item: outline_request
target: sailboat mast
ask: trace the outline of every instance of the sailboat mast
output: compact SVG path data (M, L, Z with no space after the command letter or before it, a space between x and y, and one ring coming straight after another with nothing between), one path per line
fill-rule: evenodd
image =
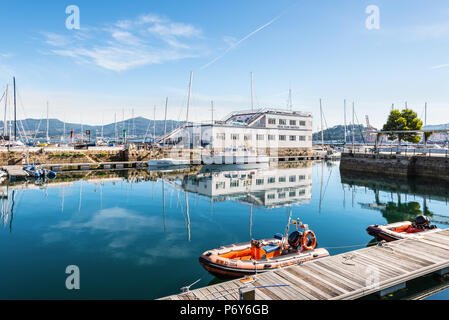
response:
M347 138L347 127L346 122L347 124L346 117L346 98L344 101L344 145L346 144Z
M153 143L155 143L156 139L156 105L154 105L153 123Z
M253 89L253 72L251 72L250 74L251 86L250 84L251 88L250 88L251 90L251 111L254 111L254 104Z
M427 123L427 101L425 104L425 113L424 124L426 127Z
M190 79L189 83L188 98L187 106L186 121L186 128L188 125L189 109L190 105L191 93L193 77L193 72L190 72Z
M354 117L355 113L355 104L353 101L352 106L352 150L354 154L355 148L355 128L354 130L355 125L355 121Z
M114 139L117 143L117 114L115 111L114 116Z
M319 102L320 100L320 109L321 125L321 135L322 145L322 149L324 149L324 136L323 119L322 104L322 100L320 98Z
M13 81L14 95L14 139L16 142L17 138L17 128L16 121L17 123L16 112L16 84L15 77L13 77Z
M165 109L164 126L164 139L163 143L165 147L166 135L166 131L167 127L166 125L167 117L168 101L168 97L166 97Z
M7 126L7 108L8 96L9 86L7 83L6 87L5 96L5 100L4 117L4 123L3 121L4 127L4 136L6 136L8 135Z
M46 123L47 121L46 132L46 140L48 144L49 142L49 104L47 100L47 116Z

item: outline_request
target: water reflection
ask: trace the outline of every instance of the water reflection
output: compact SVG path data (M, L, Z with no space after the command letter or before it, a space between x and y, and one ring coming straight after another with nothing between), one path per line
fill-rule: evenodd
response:
M392 223L404 221L412 221L417 216L422 215L429 216L433 222L444 224L449 224L449 219L447 216L435 213L430 210L428 206L428 199L432 199L447 202L447 184L439 182L424 181L421 183L415 180L410 180L375 176L363 175L351 172L341 171L341 183L352 188L356 186L366 188L374 193L374 201L370 202L359 202L360 206L364 209L379 211L388 223ZM381 191L390 195L390 201L381 201L380 196ZM423 197L421 202L415 201L416 197ZM413 197L413 201L408 200Z

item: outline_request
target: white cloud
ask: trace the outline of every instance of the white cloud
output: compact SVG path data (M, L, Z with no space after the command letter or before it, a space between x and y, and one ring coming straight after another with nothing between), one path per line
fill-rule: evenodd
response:
M201 51L196 48L196 42L202 38L202 31L193 25L177 22L152 14L141 16L134 20L122 20L103 28L85 28L68 36L54 33L44 32L45 43L53 47L49 50L54 54L72 58L79 64L90 63L109 70L122 71L142 66L154 64L160 64L165 62L201 56Z

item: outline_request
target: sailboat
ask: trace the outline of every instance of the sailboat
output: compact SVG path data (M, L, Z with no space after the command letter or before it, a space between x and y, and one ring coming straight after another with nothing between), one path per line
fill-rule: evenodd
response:
M148 160L148 166L151 168L155 168L181 166L190 165L190 159L176 158L165 158L161 159ZM193 76L193 72L190 73L190 78L188 96L187 108L186 121L186 128L188 124L188 116L190 103L192 83ZM168 96L166 99L165 109L164 132L164 137L162 141L164 147L166 143L166 134L167 136L166 129L167 114L168 102Z

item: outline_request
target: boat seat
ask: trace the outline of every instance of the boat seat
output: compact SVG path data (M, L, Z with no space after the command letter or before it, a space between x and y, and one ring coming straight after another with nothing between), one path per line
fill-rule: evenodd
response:
M269 244L271 245L267 245L261 248L267 253L267 254L275 251L279 249L280 247L278 245L274 244Z

